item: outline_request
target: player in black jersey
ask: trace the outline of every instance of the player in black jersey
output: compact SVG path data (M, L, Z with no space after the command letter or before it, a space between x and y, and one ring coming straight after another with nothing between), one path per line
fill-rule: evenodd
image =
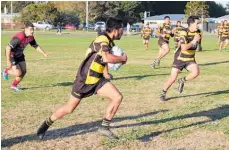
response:
M172 28L172 27L170 23L170 18L169 16L165 16L164 19L164 23L160 25L158 29L155 31L156 33L159 37L158 42L159 47L159 51L157 56L154 60L152 64L149 65L154 69L155 69L155 66L160 64L160 62L161 58L162 58L168 54L170 50L169 44L169 40L172 35L173 37Z
M164 85L163 89L162 90L160 98L162 101L166 101L166 93L167 91L175 81L177 79L178 75L184 68L188 70L189 74L186 76L179 79L178 80L178 91L181 93L183 91L184 83L191 80L195 78L199 75L199 68L195 60L195 52L197 48L197 45L201 38L199 31L198 33L198 28L199 18L196 16L190 16L187 21L188 25L188 29L183 29L185 30L180 31L180 40L179 40L181 44L179 48L176 52L174 58L173 67L171 71L171 74L169 78Z
M118 139L118 137L110 131L110 124L123 98L122 94L119 91L110 81L103 76L104 71L107 67L107 63L120 63L118 62L126 63L127 59L126 55L120 56L116 56L110 53L110 51L114 45L114 40L119 40L123 34L122 21L114 18L109 18L106 23L106 32L96 37L94 41L90 45L86 53L86 57L81 64L78 70L73 86L70 98L63 106L58 109L48 118L42 123L37 132L38 138L42 139L48 129L52 124L55 121L74 111L74 110L78 105L82 99L90 96L94 94L98 94L99 95L107 98L110 100L105 113L104 118L98 131L101 134L109 138L114 139Z

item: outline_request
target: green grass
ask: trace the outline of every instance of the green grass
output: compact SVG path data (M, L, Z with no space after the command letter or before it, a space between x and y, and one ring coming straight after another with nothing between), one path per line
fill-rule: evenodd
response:
M150 39L150 49L145 51L140 36L125 36L119 41L114 42L119 46L124 49L128 56L128 62L119 71L111 71L115 79L112 81L122 93L124 98L112 124L112 130L122 138L119 140L110 140L100 136L95 132L102 118L108 102L106 99L94 96L83 100L75 112L56 122L46 136L46 140L41 142L37 140L35 134L38 127L43 120L68 99L77 70L81 62L84 58L86 50L88 46L94 38L93 34L84 32L76 33L71 33L67 35L57 36L53 33L46 33L38 32L36 35L36 40L41 47L50 54L50 57L45 58L28 45L25 51L27 66L27 74L20 85L26 90L19 92L14 92L9 87L13 79L12 77L7 81L2 80L2 129L2 148L7 149L122 149L222 149L229 150L229 71L229 51L225 52L221 52L217 51L217 40L215 36L205 36L203 40L203 52L196 52L196 59L200 67L201 74L198 78L185 84L184 92L180 95L177 91L177 83L175 83L168 92L167 96L173 98L169 101L164 103L159 101L159 95L164 83L169 76L173 59L173 41L171 40L171 51L161 62L161 67L153 71L149 66L158 51L157 39ZM13 32L2 32L2 39L1 64L3 69L6 64L4 49L11 38ZM187 75L187 71L184 70L179 77Z

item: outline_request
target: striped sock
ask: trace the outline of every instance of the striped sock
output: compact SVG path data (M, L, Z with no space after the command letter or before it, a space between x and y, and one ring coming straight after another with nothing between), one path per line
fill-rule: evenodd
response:
M187 81L185 77L182 77L181 80L182 82L186 82Z
M50 126L55 122L51 120L51 117L50 117L45 120L47 121L45 121L48 126Z
M102 127L109 128L111 121L112 120L109 120L105 118L104 118L101 125Z
M160 56L158 60L159 61L165 56Z
M153 64L156 65L158 61L158 59L154 59Z
M161 98L163 96L166 96L166 93L167 91L162 90L160 94Z

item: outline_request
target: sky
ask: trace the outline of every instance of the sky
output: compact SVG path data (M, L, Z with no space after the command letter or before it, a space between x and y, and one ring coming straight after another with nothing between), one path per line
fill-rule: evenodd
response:
M220 3L221 4L225 7L226 7L226 5L229 1L215 1L216 3Z

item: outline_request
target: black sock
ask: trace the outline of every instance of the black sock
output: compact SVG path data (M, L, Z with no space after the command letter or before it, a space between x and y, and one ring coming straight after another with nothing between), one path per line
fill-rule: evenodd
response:
M45 121L48 126L50 126L55 122L51 120L51 117L50 117L45 120L47 121Z
M104 118L102 122L101 126L105 128L109 128L111 121L112 120L109 120L105 118Z

